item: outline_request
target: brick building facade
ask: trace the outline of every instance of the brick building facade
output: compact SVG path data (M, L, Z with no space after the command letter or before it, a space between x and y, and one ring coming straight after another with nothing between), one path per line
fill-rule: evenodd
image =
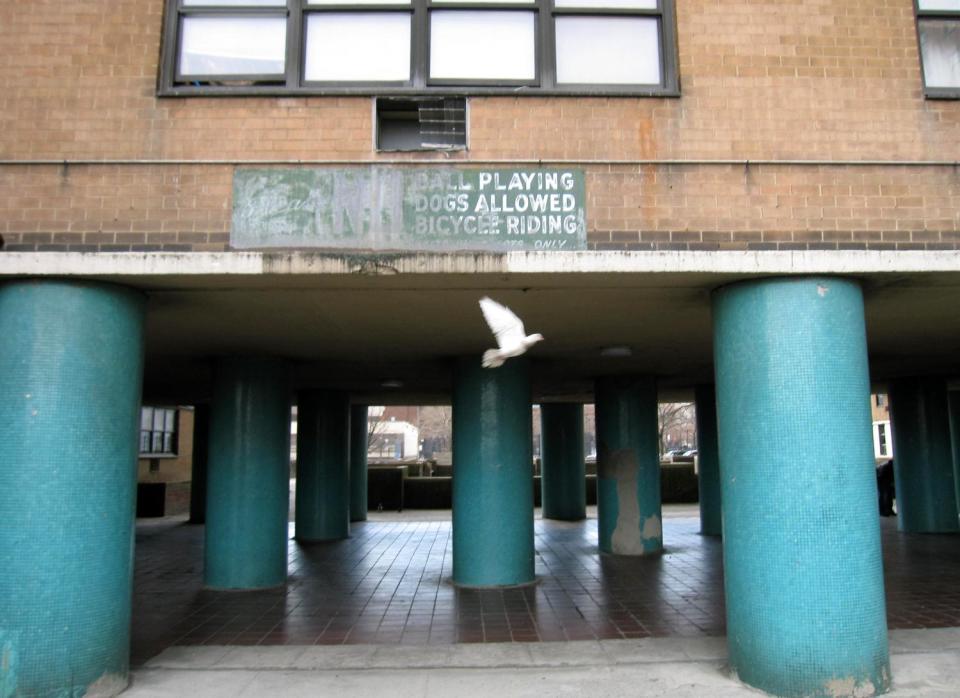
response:
M544 509L563 519L583 518L583 403L596 405L598 535L590 568L603 556L658 556L663 550L656 403L696 399L702 533L722 537L730 666L743 682L777 695L867 696L891 689L869 398L873 387L889 386L894 437L898 524L904 533L960 531L960 392L952 390L960 349L960 4L953 0L513 0L509 3L414 0L339 5L323 0L41 0L0 5L0 505L0 567L0 686L14 695L115 695L127 686L138 426L141 405L196 405L206 488L204 585L214 593L279 587L287 582L288 545L344 539L366 512L363 458L366 404L452 404L452 583L470 589L535 584L530 404L542 405ZM465 207L486 177L554 179L541 205L562 208L573 250L479 244L476 237L426 239L405 218L418 204L395 188L418 176L460 176ZM543 341L535 345L510 321L509 337L532 348L498 368L482 368L479 357L494 344L476 302L486 295L510 307ZM369 232L403 244L350 244L335 207L369 214ZM288 542L290 415L294 398L298 409L295 543ZM409 137L407 118L417 124L418 149L376 147ZM246 186L254 176L287 189L262 189L254 207ZM430 110L443 111L438 144Z
M828 1L679 2L676 10L681 96L674 98L483 96L470 98L469 149L453 154L376 152L371 97L270 96L163 98L157 96L163 1L128 1L64 9L55 2L39 2L29 14L12 5L0 10L4 35L3 135L0 141L0 225L8 250L165 251L229 249L232 172L245 163L269 162L288 166L303 162L366 164L412 160L437 163L576 164L588 175L587 227L590 248L639 250L956 249L960 192L957 167L960 120L956 101L924 99L914 8L908 0L848 2L841 8Z

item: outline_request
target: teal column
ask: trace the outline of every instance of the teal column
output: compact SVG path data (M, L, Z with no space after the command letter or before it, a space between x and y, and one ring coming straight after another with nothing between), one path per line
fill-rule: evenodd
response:
M215 367L211 414L206 517L205 582L208 587L218 589L255 589L283 585L286 580L289 496L290 420L291 407L286 366L281 360L265 359L224 358Z
M0 696L114 696L128 684L138 429L143 366L143 328L145 300L141 294L110 284L29 280L0 284L0 554Z
M295 527L297 541L305 542L333 540L348 538L350 530L350 482L349 478L350 408L347 395L338 391L302 391L298 397L297 471Z
M531 393L528 361L524 358L509 359L501 368L483 369L478 355L456 361L453 395L453 535L453 582L462 586L487 587L520 585L535 581L534 561Z
M595 397L597 450L597 506L599 547L601 552L625 555L647 555L662 552L662 523L657 411L657 390L655 377L607 377L596 380Z
M960 531L958 520L946 383L945 378L903 378L890 381L889 386L890 409L894 448L894 469L898 526L901 531L913 533L942 533Z
M210 409L209 405L196 405L194 409L193 442L191 472L190 511L189 524L205 524L207 482L207 461L209 449L209 435Z
M368 407L364 405L352 405L350 411L350 522L367 521L368 501L368 464L367 460L368 442Z
M952 391L948 393L948 402L950 418L950 428L954 474L955 496L958 513L958 520L960 520L960 391Z
M695 402L697 429L699 502L701 526L701 535L720 536L722 532L720 471L715 389L714 385L697 385L695 389Z
M721 288L713 296L715 362L723 513L723 545L729 662L743 682L778 696L864 696L888 691L891 685L869 397L870 393L862 292L857 282L834 278L803 278L751 280Z
M586 519L586 486L583 417L583 405L578 403L545 403L540 405L541 419L541 470L542 514L543 518L571 521Z

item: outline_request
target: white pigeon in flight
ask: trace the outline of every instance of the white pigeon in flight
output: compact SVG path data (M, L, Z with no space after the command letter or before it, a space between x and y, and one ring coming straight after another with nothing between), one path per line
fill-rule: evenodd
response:
M498 345L498 349L490 349L484 352L482 362L483 368L493 368L501 366L507 358L519 356L525 353L531 346L544 339L539 333L526 336L523 323L510 309L494 301L488 297L483 297L479 302L484 317L495 336Z

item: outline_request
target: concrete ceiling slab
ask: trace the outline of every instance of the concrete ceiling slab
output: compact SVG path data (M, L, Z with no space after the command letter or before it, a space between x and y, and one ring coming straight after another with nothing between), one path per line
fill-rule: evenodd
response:
M476 302L486 294L512 308L525 322L528 332L541 332L547 339L532 350L536 399L589 398L594 376L648 372L659 376L664 396L687 397L689 386L712 379L711 291L726 283L772 275L837 274L859 278L864 288L871 369L875 379L912 374L956 375L960 353L960 254L944 253L589 253L511 253L503 255L334 255L318 253L235 253L163 255L0 254L0 278L25 275L109 281L142 289L148 296L146 394L153 401L192 402L208 396L212 359L226 355L276 356L290 360L297 387L326 387L350 390L357 400L381 402L442 402L449 399L451 358L479 354L494 343ZM629 357L607 358L600 353L606 347L628 347ZM384 389L386 381L400 381L401 389Z

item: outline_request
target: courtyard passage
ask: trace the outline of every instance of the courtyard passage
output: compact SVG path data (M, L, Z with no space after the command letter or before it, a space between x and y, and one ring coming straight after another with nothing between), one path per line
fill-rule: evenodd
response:
M411 512L386 514L371 512L369 521L353 524L350 539L320 544L288 543L289 579L285 588L247 592L203 590L203 527L190 525L181 518L138 520L131 662L135 667L172 645L309 645L378 644L422 646L427 654L431 646L486 642L539 642L679 636L684 637L724 636L725 631L721 540L700 535L694 506L665 506L664 555L653 557L616 557L598 553L596 518L573 523L536 519L536 584L519 589L462 590L451 585L451 526L448 513ZM904 534L897 531L895 518L881 519L888 622L890 629L960 627L960 539L957 535Z

